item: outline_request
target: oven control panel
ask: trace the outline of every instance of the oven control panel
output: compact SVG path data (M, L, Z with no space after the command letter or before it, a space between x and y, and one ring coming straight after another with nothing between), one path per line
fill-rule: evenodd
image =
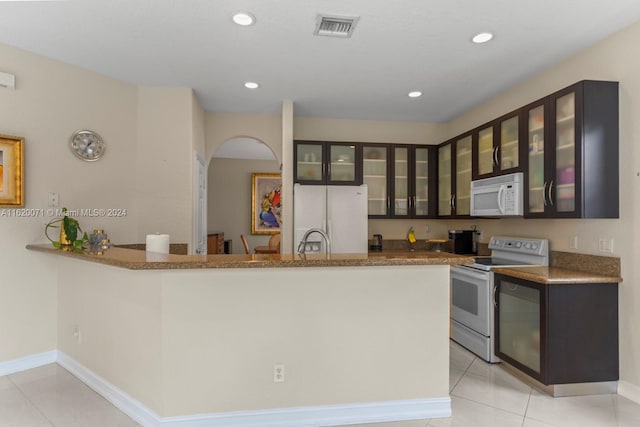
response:
M511 238L509 237L492 237L488 247L492 250L515 252L524 254L543 255L548 254L548 240L544 239Z

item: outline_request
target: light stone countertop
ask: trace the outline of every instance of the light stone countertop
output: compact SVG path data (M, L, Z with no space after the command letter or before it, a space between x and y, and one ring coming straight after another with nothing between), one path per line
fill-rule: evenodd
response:
M473 263L473 257L452 254L444 252L422 251L410 252L406 251L359 254L331 254L331 259L326 260L324 254L316 255L308 255L303 260L299 254L214 255L180 255L155 253L138 250L113 247L105 251L103 255L92 254L88 252L75 252L56 249L49 244L30 244L25 247L31 250L129 269L136 270L195 269L246 268L333 267L415 265L460 265Z
M547 267L533 266L531 267L505 267L492 269L494 272L505 275L547 285L580 284L607 283L618 283L622 282L622 278L618 276L613 276L601 275L593 273L557 267Z

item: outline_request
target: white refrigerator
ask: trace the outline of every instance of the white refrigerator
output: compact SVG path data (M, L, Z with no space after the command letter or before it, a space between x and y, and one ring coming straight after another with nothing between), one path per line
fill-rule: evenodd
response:
M314 228L319 228L326 232L329 237L331 246L331 252L335 254L342 253L368 253L368 209L367 199L368 189L367 185L355 186L323 186L294 184L294 243L293 250L297 253L298 246L307 230ZM308 241L314 244L307 244L306 253L325 252L324 242L320 234L314 233L309 236Z

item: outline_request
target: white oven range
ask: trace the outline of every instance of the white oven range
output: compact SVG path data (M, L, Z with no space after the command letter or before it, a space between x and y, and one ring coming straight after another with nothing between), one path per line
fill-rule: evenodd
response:
M494 353L494 274L492 269L497 267L528 266L536 265L549 266L549 249L548 240L544 239L509 237L491 237L488 247L491 251L491 257L478 257L473 264L455 267L451 269L451 327L452 339L488 362L495 363L501 361Z

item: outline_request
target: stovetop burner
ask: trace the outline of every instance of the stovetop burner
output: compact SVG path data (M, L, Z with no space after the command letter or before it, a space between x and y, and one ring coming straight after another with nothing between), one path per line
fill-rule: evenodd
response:
M483 265L496 267L497 266L507 266L522 265L522 263L520 262L505 260L493 258L476 258L474 263Z

